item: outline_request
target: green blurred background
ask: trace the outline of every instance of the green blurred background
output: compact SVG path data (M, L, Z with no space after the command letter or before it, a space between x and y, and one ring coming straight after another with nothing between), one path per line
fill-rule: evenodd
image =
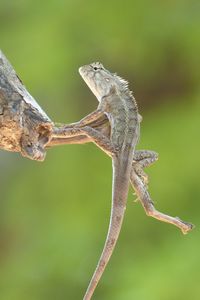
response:
M200 186L199 182L200 162L199 150L200 102L199 74L200 58L200 2L191 0L155 1L136 0L132 1L56 0L30 1L20 0L16 1L0 0L0 47L14 66L27 88L51 118L55 121L68 123L79 119L96 108L97 101L81 79L77 71L79 66L94 61L101 61L109 70L118 72L121 76L129 80L131 88L134 92L143 118L139 148L158 151L161 159L147 171L150 176L150 192L159 210L195 223L197 228L185 237L173 226L161 223L146 216L139 203L134 203L135 196L130 192L124 224L115 252L94 295L95 300L171 300L200 299ZM39 163L21 158L19 154L0 151L0 180L1 184L0 207L0 300L47 300L81 299L96 265L105 240L109 220L111 196L111 160L93 144L63 146L49 150L45 162Z

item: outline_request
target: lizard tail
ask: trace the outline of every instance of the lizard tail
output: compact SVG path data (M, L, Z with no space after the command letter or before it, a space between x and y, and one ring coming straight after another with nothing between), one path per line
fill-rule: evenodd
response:
M127 198L129 183L129 179L130 173L123 162L120 167L120 160L114 157L113 160L113 186L112 205L110 221L109 227L105 244L101 255L99 260L95 271L90 282L84 297L83 300L90 300L101 277L107 265L115 247L121 228L126 207ZM123 167L124 164L124 169Z

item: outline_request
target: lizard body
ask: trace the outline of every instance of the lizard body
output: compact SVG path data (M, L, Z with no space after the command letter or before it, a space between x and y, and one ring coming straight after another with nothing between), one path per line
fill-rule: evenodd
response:
M139 137L139 124L138 111L135 99L127 88L127 83L117 76L112 74L108 71L99 63L92 63L94 64L84 66L79 69L81 75L89 87L96 96L100 103L98 109L107 115L111 128L111 133L110 140L116 152L112 153L113 169L112 207L109 229L103 251L100 258L96 269L83 299L87 300L91 299L93 293L112 254L119 235L125 211L129 185L130 176L134 151Z

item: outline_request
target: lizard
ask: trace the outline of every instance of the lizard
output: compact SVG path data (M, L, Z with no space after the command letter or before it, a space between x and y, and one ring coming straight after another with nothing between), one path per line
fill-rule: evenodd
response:
M128 88L127 82L115 74L111 73L107 70L99 63L92 63L92 64L84 66L79 69L79 73L97 98L99 102L98 109L87 116L77 123L72 124L73 128L65 126L62 128L55 129L55 133L52 137L60 138L82 136L82 140L84 134L94 142L110 156L112 157L113 171L112 205L110 223L105 244L96 269L94 273L84 297L84 300L90 300L97 285L114 250L121 228L125 210L130 178L136 190L137 195L144 200L141 201L146 212L151 215L166 222L171 223L181 228L184 233L192 229L192 225L188 223L184 222L177 218L169 217L156 211L143 182L132 166L135 148L138 141L140 123L137 105L135 100L132 94ZM107 116L110 126L110 136L109 138L97 130L87 125L93 122L97 122L101 119L103 115Z

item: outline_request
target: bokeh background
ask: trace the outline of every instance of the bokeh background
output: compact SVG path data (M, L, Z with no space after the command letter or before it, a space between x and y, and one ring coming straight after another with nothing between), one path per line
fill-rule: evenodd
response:
M36 99L53 121L70 123L77 120L95 109L97 101L81 79L77 71L79 66L95 61L101 61L110 70L119 74L128 80L137 100L143 118L139 148L156 150L160 156L159 161L147 171L150 176L150 193L158 209L196 224L196 229L185 237L173 226L161 223L146 216L139 203L134 203L135 196L130 191L124 224L116 249L94 296L95 300L161 300L200 300L200 186L199 182L200 164L199 148L200 106L199 70L200 62L200 2L191 0L154 1L135 0L129 1L49 0L37 1L22 0L14 1L0 0L0 47L14 66L29 91ZM111 160L93 144L56 147L49 150L45 162L41 163L28 160L17 154L0 151L0 299L5 300L47 300L81 299L96 265L105 240L109 220L111 197Z

